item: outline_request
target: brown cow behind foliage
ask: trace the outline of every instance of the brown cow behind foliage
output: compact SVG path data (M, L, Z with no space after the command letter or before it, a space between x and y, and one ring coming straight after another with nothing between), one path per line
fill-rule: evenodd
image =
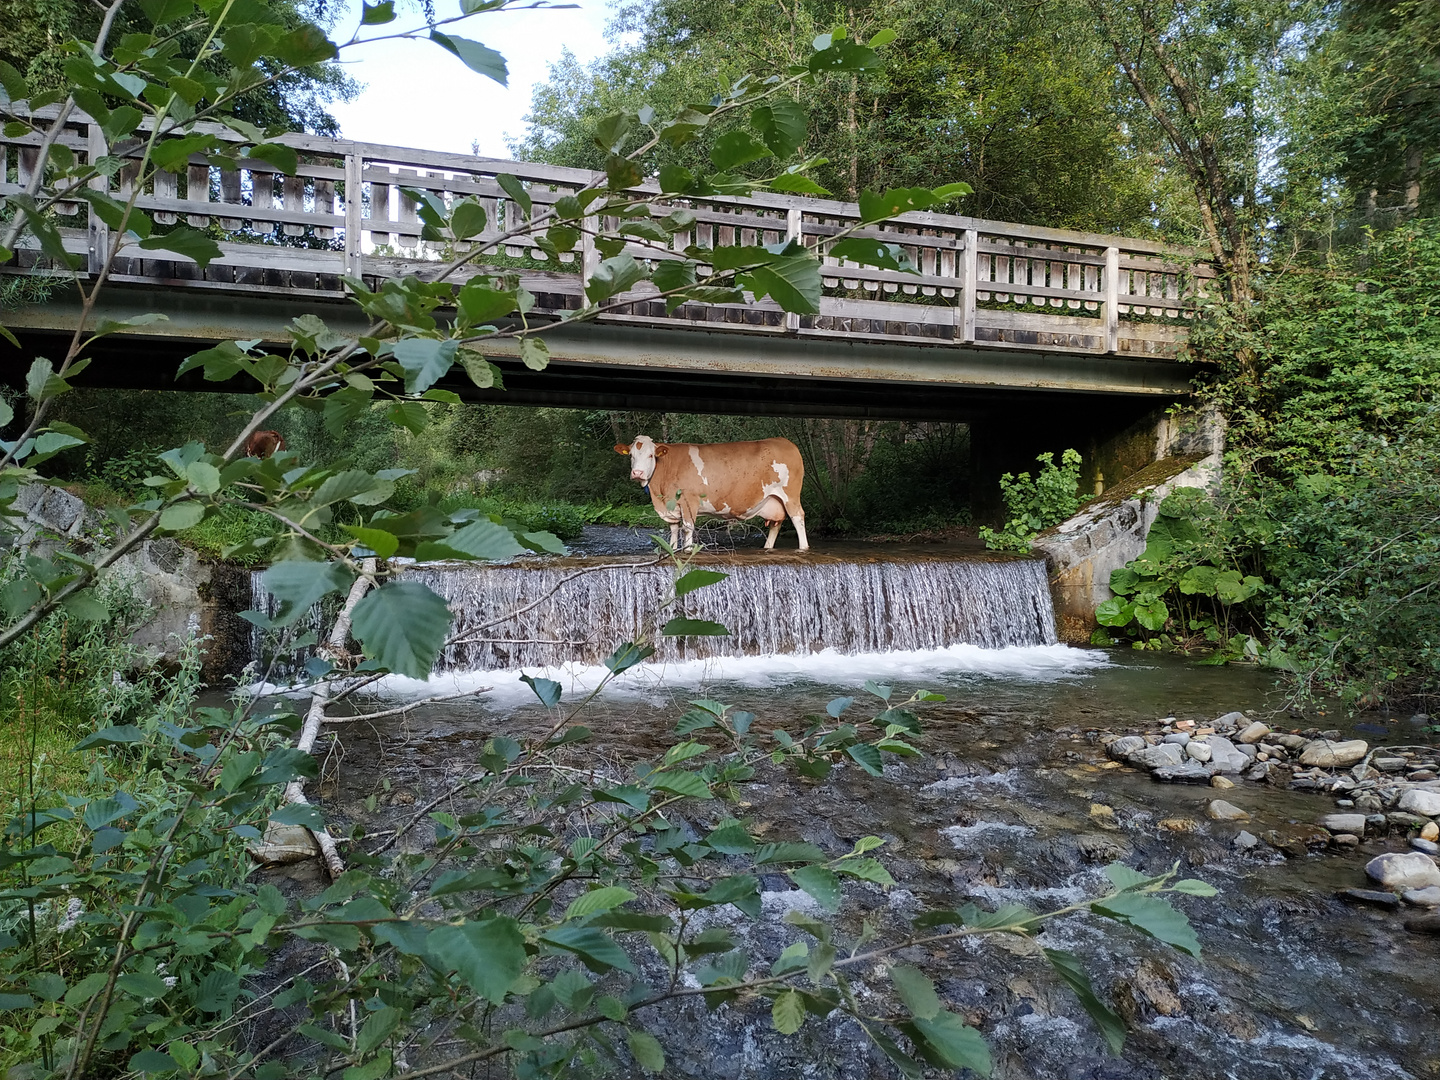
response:
M286 446L284 438L277 430L257 430L248 437L245 444L245 456L264 459L284 450Z
M800 497L804 474L803 459L794 444L783 438L716 444L656 444L649 436L640 435L630 445L616 444L614 452L630 455L632 478L647 486L658 516L671 525L671 547L678 546L679 532L683 524L686 547L694 547L695 520L701 512L737 520L760 516L770 526L765 548L773 548L784 517L788 514L797 530L800 551L809 549Z

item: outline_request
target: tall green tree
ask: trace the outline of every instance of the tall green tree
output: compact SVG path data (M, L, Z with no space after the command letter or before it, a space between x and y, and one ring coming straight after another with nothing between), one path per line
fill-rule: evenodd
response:
M887 0L843 4L821 0L743 0L729 5L693 0L635 0L620 7L610 30L623 39L636 38L588 66L564 56L535 94L527 134L511 145L522 158L598 169L604 154L591 138L597 120L613 110L668 106L714 93L714 80L759 70L777 41L803 42L840 24L863 38L884 27L896 31L881 69L827 76L802 90L812 120L803 152L827 160L812 174L835 197L853 200L861 189L924 184L941 175L967 181L975 190L963 209L979 216L1085 229L1149 233L1168 228L1185 238L1193 231L1183 189L1172 184L1153 148L1140 146L1119 120L1115 87L1096 83L1095 72L1110 63L1104 41L1095 34L1087 7L1077 0L1037 5L1004 0L982 2ZM692 167L709 153L709 137L675 152L677 162Z

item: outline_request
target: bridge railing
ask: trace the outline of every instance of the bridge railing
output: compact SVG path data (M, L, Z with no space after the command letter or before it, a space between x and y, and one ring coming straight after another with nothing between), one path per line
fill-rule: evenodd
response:
M626 250L647 263L680 258L690 245L706 248L797 240L819 250L825 288L819 314L796 316L767 301L750 304L686 304L668 314L652 285L642 283L602 320L802 336L1154 356L1173 355L1214 271L1194 250L1135 239L924 212L910 213L858 233L902 247L918 274L853 264L827 254L833 238L860 219L854 203L762 192L748 197L668 198L654 207L657 218L684 206L696 221L665 243L633 239ZM292 134L277 139L298 151L299 167L292 177L259 160L234 170L217 168L200 154L154 177L136 199L162 229L182 222L217 236L224 254L203 271L179 257L123 245L111 276L118 281L329 296L343 295L342 274L370 279L433 272L437 264L476 242L488 244L521 222L521 208L496 181L502 173L518 178L538 211L598 179L583 170ZM549 255L526 236L513 237L479 264L517 270L543 312L582 307L584 282L599 260L588 233L574 251ZM416 203L404 189L427 191L446 203L475 196L487 210L486 232L466 243L424 241ZM87 255L90 273L98 272L110 239L105 224L79 201L58 208L66 249ZM34 175L40 135L0 136L0 194L19 192ZM58 139L84 161L131 159L136 147L108 147L98 125L76 112ZM132 195L138 167L121 163L111 176L93 182L120 200ZM45 270L45 258L24 250L9 270ZM218 124L203 126L221 139L240 137ZM54 107L34 114L53 121Z

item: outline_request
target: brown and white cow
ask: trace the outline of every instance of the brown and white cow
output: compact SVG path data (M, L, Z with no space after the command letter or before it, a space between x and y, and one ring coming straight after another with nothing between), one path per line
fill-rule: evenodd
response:
M257 430L247 438L244 449L246 457L266 458L284 450L286 446L284 438L277 430Z
M694 546L695 519L701 512L735 520L762 517L770 528L765 547L773 548L784 517L788 514L797 531L800 550L808 550L801 496L804 474L803 460L794 443L782 438L716 444L658 443L642 434L631 445L616 444L615 453L630 455L632 478L647 486L655 510L671 527L671 547L677 547L682 526L686 548Z

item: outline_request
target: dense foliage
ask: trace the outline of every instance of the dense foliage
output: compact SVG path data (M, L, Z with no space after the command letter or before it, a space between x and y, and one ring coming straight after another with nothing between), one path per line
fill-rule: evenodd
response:
M1079 486L1082 457L1075 449L1067 449L1062 453L1060 465L1055 465L1053 453L1041 453L1036 460L1040 467L1034 477L1028 472L1001 474L1000 483L1008 517L1002 529L996 530L982 525L980 535L987 547L997 550L1029 552L1031 540L1043 530L1059 524L1073 515L1080 506Z

